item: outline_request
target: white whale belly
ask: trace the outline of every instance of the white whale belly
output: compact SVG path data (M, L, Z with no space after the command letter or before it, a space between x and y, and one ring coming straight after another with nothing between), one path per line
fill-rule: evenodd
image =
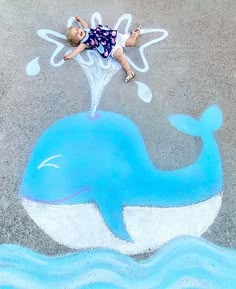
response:
M96 206L92 204L64 205L55 205L38 203L22 198L23 205L29 215L42 230L57 242L73 249L102 248L113 249L126 254L138 254L153 251L171 239L181 235L201 236L209 227L214 221L221 207L223 192L203 202L188 206L164 208L156 207L124 207L123 214L127 230L134 242L130 243L119 239L111 233L104 222Z

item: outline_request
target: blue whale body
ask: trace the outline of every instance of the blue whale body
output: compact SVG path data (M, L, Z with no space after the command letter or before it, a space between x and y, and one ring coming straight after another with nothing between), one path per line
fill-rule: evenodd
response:
M155 167L148 156L143 139L139 130L132 121L121 115L111 112L98 111L96 119L91 119L87 113L76 114L59 120L46 130L35 146L24 174L20 190L20 196L38 202L52 204L79 204L92 203L96 205L106 224L113 234L126 241L131 241L123 220L123 206L146 206L173 207L191 205L208 199L217 194L221 193L223 184L221 159L216 141L213 133L222 125L223 119L222 114L218 106L214 105L204 111L199 120L186 115L174 115L169 118L170 123L179 130L192 136L200 137L203 145L202 150L197 160L192 164L184 168L168 171L160 170Z

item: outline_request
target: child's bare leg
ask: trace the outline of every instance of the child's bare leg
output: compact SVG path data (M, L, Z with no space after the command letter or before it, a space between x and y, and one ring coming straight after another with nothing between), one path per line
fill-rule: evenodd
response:
M139 28L134 31L132 33L128 39L126 40L125 45L127 47L134 47L136 45L137 39L140 35L141 32L140 31L141 29Z
M127 73L132 70L131 69L130 65L125 56L121 48L117 48L113 54L113 57L120 63L122 67L125 71Z
M126 58L121 48L117 48L113 54L113 57L120 63L122 67L125 71L127 75L125 81L127 82L132 79L135 75L131 68L129 63Z

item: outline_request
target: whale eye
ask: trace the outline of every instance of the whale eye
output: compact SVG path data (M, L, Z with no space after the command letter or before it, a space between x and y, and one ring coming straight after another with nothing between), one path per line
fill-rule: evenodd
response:
M48 167L60 168L60 166L53 163L48 163L49 161L56 158L63 157L62 155L57 155L53 156L49 158L48 158L41 163L37 168L38 170L42 168L43 167L49 166Z

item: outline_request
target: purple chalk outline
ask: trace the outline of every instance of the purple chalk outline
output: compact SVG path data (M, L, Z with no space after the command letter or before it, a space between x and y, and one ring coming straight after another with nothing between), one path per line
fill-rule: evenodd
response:
M51 201L47 201L36 199L26 196L24 196L24 198L34 202L42 203L47 204L55 204L64 202L80 194L80 193L87 192L85 191L90 192L90 188L88 187L86 187L77 192L65 198L57 200Z

